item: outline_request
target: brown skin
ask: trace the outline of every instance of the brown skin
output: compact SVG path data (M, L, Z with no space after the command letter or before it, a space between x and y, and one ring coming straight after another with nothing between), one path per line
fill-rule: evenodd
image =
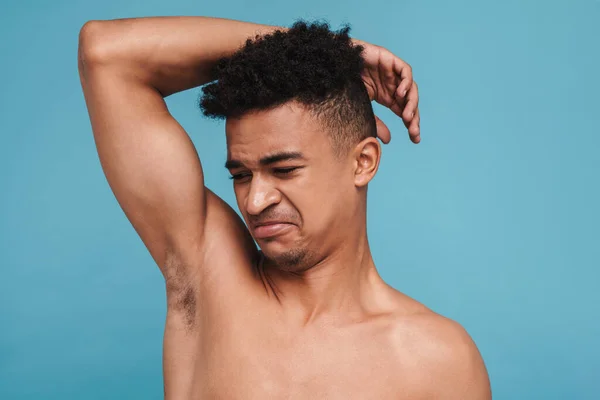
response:
M366 185L376 172L380 153L380 145L375 138L366 139L357 148L342 159L335 156L329 135L303 106L292 102L272 110L252 113L238 119L229 119L226 126L229 160L241 161L240 165L230 169L234 178L234 187L239 207L251 232L256 225L283 221L289 227L284 234L264 239L254 235L264 254L270 259L274 259L278 269L296 272L303 272L309 269L323 269L321 263L335 257L340 264L340 256L360 246L366 247ZM260 165L259 159L281 153L295 153L297 158L285 159L266 165ZM295 258L298 254L302 254L300 262L290 264L290 258ZM355 254L350 257L353 264L357 258Z
M174 399L356 398L361 399L490 399L488 376L478 350L463 328L386 285L378 275L370 253L366 231L366 187L377 171L381 154L380 143L372 138L361 141L342 158L335 158L328 135L301 105L291 102L273 110L252 113L227 121L228 159L239 161L230 171L241 178L234 183L238 205L250 230L231 208L204 186L201 163L188 136L167 110L163 97L210 81L210 68L218 58L233 53L248 37L272 31L275 27L200 17L96 21L86 24L80 33L79 64L82 85L102 166L118 201L165 276L168 306L164 343L165 398ZM417 90L409 66L386 50L366 43L364 83L373 99L388 106L402 118L414 143L420 140ZM278 235L262 239L255 226L276 220L290 224ZM260 164L261 158L284 152L302 153L302 158ZM378 136L384 142L390 142L389 130L378 120ZM257 268L258 252L252 239L254 234L267 260Z

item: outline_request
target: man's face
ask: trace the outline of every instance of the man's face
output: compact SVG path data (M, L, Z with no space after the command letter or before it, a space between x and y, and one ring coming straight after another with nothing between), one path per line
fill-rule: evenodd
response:
M228 119L226 125L228 156L227 166L234 180L234 188L239 208L252 235L266 256L285 269L298 271L318 261L323 253L343 237L344 227L355 206L356 194L353 179L353 163L349 157L340 159L335 157L329 135L314 117L299 104L291 102L271 110L254 112L235 119Z

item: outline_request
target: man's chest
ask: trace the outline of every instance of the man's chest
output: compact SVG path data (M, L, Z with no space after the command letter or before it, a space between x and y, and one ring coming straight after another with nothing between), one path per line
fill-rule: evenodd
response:
M380 343L377 337L368 338L346 334L342 331L330 332L293 338L282 337L276 329L257 329L255 333L250 328L242 335L223 334L213 341L202 346L206 350L198 360L196 372L199 378L195 392L204 394L198 398L235 399L393 399L399 399L398 387L409 392L410 380L401 385L403 378L398 369L398 364L382 339Z

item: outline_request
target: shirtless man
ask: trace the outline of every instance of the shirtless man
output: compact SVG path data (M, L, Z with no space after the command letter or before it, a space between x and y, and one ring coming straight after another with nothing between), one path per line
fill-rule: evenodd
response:
M297 23L291 30L229 20L197 17L169 17L86 22L80 33L79 71L101 163L113 192L165 277L168 307L164 339L164 382L166 399L437 399L482 400L491 398L487 373L477 348L463 328L388 286L378 275L369 248L366 231L366 187L377 171L381 154L379 139L386 144L390 139L389 129L372 114L371 99L386 105L402 118L414 143L420 140L417 92L409 66L384 48L349 39L347 29L333 34L325 25ZM201 105L206 115L226 118L227 161L243 221L227 204L204 186L202 167L192 142L165 106L164 96L208 83Z

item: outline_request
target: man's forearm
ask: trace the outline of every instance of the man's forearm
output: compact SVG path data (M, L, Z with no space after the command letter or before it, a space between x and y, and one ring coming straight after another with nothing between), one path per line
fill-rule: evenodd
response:
M212 68L219 59L230 55L242 46L246 39L282 28L230 20L204 17L153 17L149 18L124 19L104 21L89 21L81 30L79 44L80 58L85 67L91 66L117 68L129 76L153 87L165 96L204 84L212 80L211 73Z

